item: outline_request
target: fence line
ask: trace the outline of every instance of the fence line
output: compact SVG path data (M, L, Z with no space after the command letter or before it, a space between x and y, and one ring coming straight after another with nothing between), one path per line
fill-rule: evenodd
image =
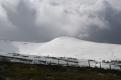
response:
M53 58L52 60L52 57L44 58L46 60L39 60L39 58L36 62L36 59L32 59L34 60L30 59L24 58L10 57L0 56L0 60L2 60L2 58L4 58L3 61L9 61L10 59L10 61L23 63L30 64L42 64L49 65L47 64L54 65L58 65L73 66L80 66L81 68L81 65L79 65L79 61L73 60L70 59L70 60L67 58L60 59L58 58ZM108 69L112 70L114 66L116 66L120 68L121 71L121 65L116 65L114 61L114 64L110 63L112 62L107 62L107 63L102 61L98 62L97 62L94 60L87 60L88 66L86 67L94 67L92 66L100 68L104 68L103 64L104 65L105 63L108 67Z

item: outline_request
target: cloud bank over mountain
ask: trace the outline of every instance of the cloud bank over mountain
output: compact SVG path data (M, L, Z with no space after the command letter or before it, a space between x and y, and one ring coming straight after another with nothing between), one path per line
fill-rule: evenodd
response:
M121 36L120 38L121 32L121 11L120 4L121 6L121 1L117 0L68 0L0 0L0 39L6 39L20 41L30 41L44 42L52 40L54 38L62 36L70 36L86 40L94 41L99 42L118 43L121 43Z

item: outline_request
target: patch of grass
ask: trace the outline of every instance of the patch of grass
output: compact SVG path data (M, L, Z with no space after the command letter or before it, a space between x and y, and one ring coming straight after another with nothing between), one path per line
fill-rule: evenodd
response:
M101 69L95 68L89 68L71 67L56 66L46 65L34 65L28 64L12 63L1 63L0 66L0 80L8 80L6 79L11 80L121 80L121 74L120 76L121 72L119 71L114 71Z

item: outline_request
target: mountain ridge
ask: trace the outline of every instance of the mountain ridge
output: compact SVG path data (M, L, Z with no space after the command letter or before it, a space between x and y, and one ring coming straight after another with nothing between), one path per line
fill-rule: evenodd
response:
M37 43L25 42L9 41L0 40L0 52L15 53L26 54L30 55L28 54L35 55L46 56L50 55L48 56L61 57L73 57L81 59L103 59L107 60L108 58L108 60L113 59L120 59L121 57L121 53L120 55L121 49L121 45L113 44L98 43L86 41L78 39L71 37L58 37L60 38L56 38L51 41L43 43Z

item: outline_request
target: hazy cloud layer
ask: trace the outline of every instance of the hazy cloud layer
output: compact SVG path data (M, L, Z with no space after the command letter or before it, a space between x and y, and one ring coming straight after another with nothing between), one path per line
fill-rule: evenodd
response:
M0 0L0 39L5 39L21 41L33 41L42 42L51 40L54 38L61 36L71 36L82 39L94 41L99 42L100 42L121 43L121 36L120 38L121 32L121 11L120 4L121 6L121 1L117 0Z

